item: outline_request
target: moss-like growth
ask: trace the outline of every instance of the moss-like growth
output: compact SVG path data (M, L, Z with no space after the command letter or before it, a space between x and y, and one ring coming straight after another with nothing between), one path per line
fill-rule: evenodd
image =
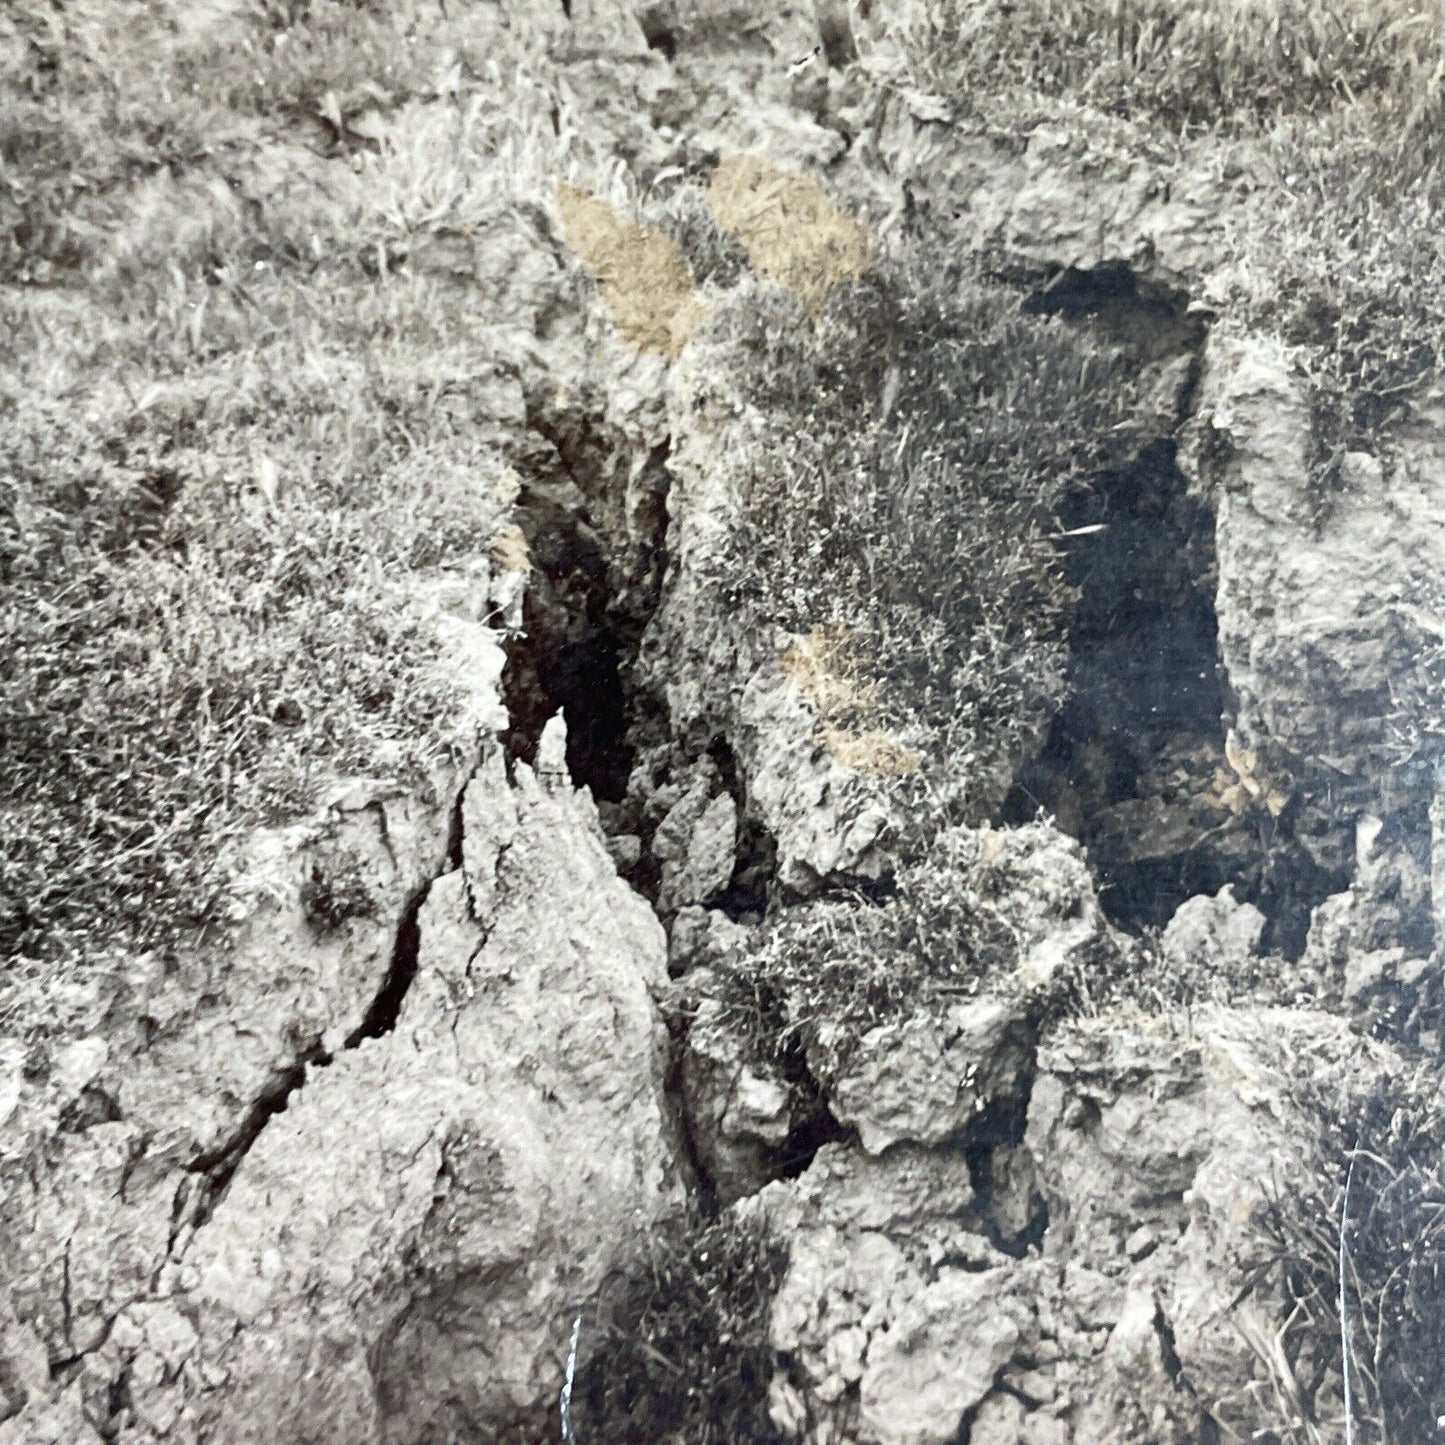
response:
M334 932L350 920L371 916L377 907L375 897L356 859L339 850L330 850L315 859L301 889L301 901L304 911L314 927L323 932Z

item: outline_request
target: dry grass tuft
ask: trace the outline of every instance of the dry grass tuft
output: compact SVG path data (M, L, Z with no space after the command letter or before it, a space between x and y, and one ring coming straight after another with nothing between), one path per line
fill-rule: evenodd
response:
M874 246L865 226L834 204L812 178L782 170L759 156L741 155L725 159L713 174L707 190L707 205L718 226L741 241L754 272L787 288L797 296L816 319L829 292L838 285L860 278L874 259Z
M521 528L514 523L507 523L500 528L492 539L491 550L492 560L505 571L529 573L532 566L530 551L526 537Z
M606 308L621 338L634 347L676 357L708 311L705 303L698 297L690 268L678 244L659 230L623 220L608 202L570 184L558 186L558 204L567 243L599 279Z
M920 756L917 751L902 744L881 728L852 729L839 727L825 721L820 730L822 741L833 760L841 766L863 774L879 777L900 777L916 772L920 764Z
M830 756L842 767L875 776L895 777L916 771L920 762L919 754L870 722L878 713L877 685L861 676L851 634L837 624L816 628L789 648L779 663L784 676L803 695L819 715L819 735Z

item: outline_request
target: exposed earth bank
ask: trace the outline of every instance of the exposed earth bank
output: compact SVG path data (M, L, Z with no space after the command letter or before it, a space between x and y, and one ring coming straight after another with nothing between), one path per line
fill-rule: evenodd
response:
M329 305L388 308L423 410L466 450L415 452L481 537L413 564L386 603L424 638L459 741L418 769L340 767L312 808L246 831L220 921L72 975L34 951L0 1014L0 1445L179 1442L695 1441L710 1409L753 1438L831 1445L1051 1445L1343 1439L1346 1378L1330 1287L1351 1150L1395 1161L1357 1188L1428 1187L1420 1072L1438 1054L1445 813L1433 772L1445 624L1445 402L1425 385L1380 447L1340 447L1324 493L1307 357L1239 304L1240 237L1262 181L1248 143L1207 137L1163 151L1139 127L1059 101L1009 125L967 116L901 71L894 33L863 5L382 6L414 87L339 76L312 108L262 115L223 142L75 202L93 249L10 266L7 305L60 325L121 268L190 264L182 227L272 226L355 240ZM691 1327L626 1314L677 1222L764 1242L724 1279L701 1258ZM205 57L254 39L255 6L200 4L167 43ZM238 444L236 496L281 530L290 473ZM231 384L200 348L156 378L148 410ZM122 408L130 374L103 352L56 404ZM301 44L310 20L268 6L271 51ZM465 322L437 348L406 306ZM1379 1358L1350 1380L1362 1410L1378 1405ZM45 37L18 26L12 48L33 68Z

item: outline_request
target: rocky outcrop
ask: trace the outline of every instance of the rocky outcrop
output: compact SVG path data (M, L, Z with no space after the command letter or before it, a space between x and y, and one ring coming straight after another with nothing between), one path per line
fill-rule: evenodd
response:
M659 607L642 645L642 669L664 699L673 735L682 738L725 737L748 786L748 807L777 844L776 877L786 887L807 893L837 875L878 877L896 854L892 842L897 829L876 777L837 761L820 731L820 712L784 670L784 658L797 639L724 602L729 538L737 528L749 449L757 446L761 420L728 381L730 365L716 347L699 340L676 367L668 389L672 421L668 547L672 567Z
M1273 1387L1255 1349L1267 1327L1267 1308L1245 1288L1253 1245L1248 1226L1269 1177L1286 1180L1298 1156L1291 1078L1298 1057L1337 1074L1382 1068L1387 1055L1353 1039L1344 1025L1304 1012L1277 1011L1260 1017L1216 1008L1196 1018L1193 1033L1166 1022L1107 1015L1057 1031L1040 1049L1020 1154L1048 1214L1041 1252L1001 1251L964 1149L898 1144L877 1158L854 1146L828 1145L799 1180L771 1185L754 1201L792 1242L790 1268L772 1311L772 1338L783 1362L773 1386L773 1418L791 1437L900 1445L943 1445L961 1433L1006 1445L1105 1440L1186 1443L1215 1428L1250 1433L1266 1417L1262 1404Z
M345 1053L382 1027L390 998L411 966L409 933L417 899L446 863L458 797L476 755L443 765L418 792L374 780L339 788L317 820L255 837L231 937L171 960L137 959L124 977L76 1000L74 1036L0 1044L0 1227L0 1273L29 1351L37 1351L63 1376L105 1345L123 1308L153 1295L180 1247L210 1216L259 1135L311 1067ZM496 725L495 688L503 656L484 630L453 614L455 661L472 688L476 726Z
M1390 456L1346 455L1339 495L1319 496L1308 400L1288 348L1200 320L1228 290L1223 240L1241 176L1230 148L1154 159L1112 129L1049 121L1011 138L956 125L936 99L878 83L877 50L845 75L866 7L778 5L742 24L729 6L575 2L510 10L504 22L547 46L524 145L497 161L444 84L400 113L323 117L358 154L325 158L282 145L237 170L237 196L258 207L303 184L343 208L437 150L485 176L468 222L365 243L382 281L440 287L480 311L477 375L431 396L482 449L506 451L508 527L469 571L432 577L401 603L432 619L471 698L468 744L423 782L345 781L308 822L258 834L229 937L128 965L105 991L60 980L67 1029L0 1039L0 1443L517 1440L548 1435L578 1313L696 1182L710 1204L769 1219L789 1257L769 1318L771 1418L784 1436L822 1445L1179 1445L1263 1430L1280 1302L1251 1287L1252 1220L1267 1185L1297 1167L1300 1078L1376 1077L1394 1057L1358 1029L1429 1042L1438 1025L1445 811L1417 744L1431 720L1393 678L1427 687L1444 638L1434 578L1445 568L1445 402L1427 395ZM1139 875L1203 848L1229 876L1271 867L1296 842L1314 871L1298 894L1316 906L1299 967L1278 960L1267 888L1209 882L1170 914L1156 952L1124 942L1106 920L1085 849L1050 823L990 827L1016 780L963 760L936 783L973 825L924 838L894 785L920 764L909 739L835 724L826 705L828 618L794 633L729 590L741 493L766 420L736 385L727 310L770 307L807 326L829 293L925 225L1023 277L1041 311L1076 283L1086 311L1116 282L1152 357L1143 389L1157 454L1132 480L1165 521L1148 544L1171 556L1171 605L1196 592L1214 607L1186 657L1217 717L1110 753L1128 720L1101 704L1078 771L1129 776L1045 795L1093 859ZM963 861L946 879L1005 944L968 975L959 936L897 950L925 976L838 1019L827 996L767 998L776 1047L765 1055L709 981L745 971L761 925L804 900L899 908L898 873L943 837ZM632 213L635 197L704 169L720 176L703 216L738 252L703 285L678 239ZM1096 638L1101 694L1130 676L1135 637ZM655 1000L671 971L701 1000L669 1037ZM136 219L119 254L160 244ZM1243 1010L1241 992L1299 1007ZM1130 973L1159 965L1174 994Z
M838 1070L820 1069L832 1110L841 1123L857 1129L864 1150L877 1155L905 1139L930 1146L967 1133L979 1115L992 1105L1018 1103L1032 1065L1034 1033L1023 1006L1017 1001L983 997L866 1031Z
M1274 342L1218 338L1210 343L1193 436L1193 466L1214 497L1219 574L1217 602L1221 659L1237 706L1233 720L1236 769L1247 786L1277 815L1293 800L1306 802L1315 822L1300 831L1324 869L1347 871L1355 818L1364 811L1384 817L1405 805L1421 781L1400 770L1401 744L1417 721L1418 700L1391 694L1391 682L1415 677L1415 659L1436 644L1427 583L1443 562L1440 529L1435 524L1442 484L1436 425L1424 418L1402 443L1400 455L1388 471L1378 458L1355 452L1344 457L1336 494L1321 495L1311 464L1309 406L1289 353Z
M696 1009L688 1020L679 1073L682 1107L689 1126L692 1149L703 1177L724 1205L756 1191L778 1175L786 1158L785 1147L794 1129L804 1121L804 1102L777 1060L756 1057L743 1040L722 999L709 993L706 982L701 983ZM699 988L697 974L688 981Z
M958 127L950 111L933 99L904 91L892 94L874 110L864 145L849 156L856 169L848 178L880 208L918 207L932 219L960 228L961 240L974 249L990 249L1040 268L1088 271L1103 267L1125 267L1161 286L1200 294L1224 260L1227 215L1239 189L1223 178L1232 169L1236 183L1244 178L1228 159L1199 153L1180 166L1171 158L1150 156L1140 136L1122 124L1114 134L1107 122L1083 128L1064 115L1031 128L1020 141Z
M664 977L665 940L654 918L612 871L589 801L565 783L544 788L522 765L511 783L496 751L466 789L462 863L432 884L421 912L417 972L391 1031L315 1068L257 1139L215 1210L162 1253L157 1274L116 1312L79 1371L80 1391L119 1391L124 1406L110 1417L134 1440L418 1439L437 1432L497 1438L552 1409L570 1319L616 1257L675 1197L662 1099L663 1055L652 991Z

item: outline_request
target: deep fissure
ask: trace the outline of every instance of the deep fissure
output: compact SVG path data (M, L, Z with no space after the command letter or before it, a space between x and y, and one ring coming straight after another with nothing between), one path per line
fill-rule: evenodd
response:
M1043 811L1085 844L1099 880L1101 904L1114 922L1132 931L1163 926L1186 899L1233 885L1238 898L1258 905L1268 918L1264 947L1295 956L1302 950L1312 908L1344 883L1321 869L1292 836L1292 818L1241 805L1225 742L1233 705L1219 664L1213 510L1178 467L1175 438L1161 434L1130 462L1077 487L1060 510L1062 567L1078 595L1070 632L1069 691L1038 754L1022 768L999 816L1004 823L1022 824ZM1029 308L1130 338L1145 358L1185 369L1176 420L1188 415L1205 328L1172 293L1142 287L1127 266L1108 266L1091 271L1061 271L1030 300Z
M738 822L734 867L726 888L707 904L735 922L761 923L774 893L775 841L748 807L746 777L723 736L684 740L672 736L662 707L636 675L643 635L660 600L665 554L668 445L629 456L598 422L539 410L531 419L538 446L523 482L518 511L535 567L524 604L522 630L508 640L504 690L511 726L505 741L509 755L532 764L546 722L560 711L567 727L567 764L574 785L590 788L608 830L635 834L641 851L635 862L618 869L655 907L662 874L649 845L656 825L633 771L644 750L671 777L713 776L714 784L734 800ZM788 1136L772 1153L771 1166L779 1178L795 1177L806 1169L821 1146L850 1135L833 1116L796 1040L777 1062L798 1105ZM678 1144L705 1213L717 1209L717 1190L694 1139L680 1079L687 1020L671 1020L665 1090Z
M192 1174L203 1176L201 1190L190 1197L190 1223L197 1229L208 1221L228 1190L241 1164L271 1120L286 1109L292 1096L305 1080L308 1066L329 1062L329 1055L317 1044L294 1064L273 1074L271 1083L252 1103L241 1123L224 1145L197 1158L188 1167ZM172 1245L181 1232L173 1223Z
M1189 493L1175 463L1173 442L1161 440L1126 468L1074 493L1063 508L1064 568L1079 594L1070 638L1069 691L1040 753L1022 771L1003 813L1007 821L1022 822L1041 806L1087 846L1099 876L1101 903L1117 923L1162 926L1184 899L1246 878L1259 846L1253 830L1216 801L1225 762L1223 717L1225 702L1217 668L1217 629L1209 583L1213 566L1212 517Z
M530 416L532 451L523 461L524 481L516 512L528 544L532 568L524 601L522 632L509 640L503 686L511 726L504 740L509 754L531 765L545 723L560 710L567 726L567 765L575 785L588 787L598 803L617 804L625 798L635 759L636 714L645 706L633 674L643 632L659 600L665 549L668 444L640 453L591 415L554 411L539 405Z

